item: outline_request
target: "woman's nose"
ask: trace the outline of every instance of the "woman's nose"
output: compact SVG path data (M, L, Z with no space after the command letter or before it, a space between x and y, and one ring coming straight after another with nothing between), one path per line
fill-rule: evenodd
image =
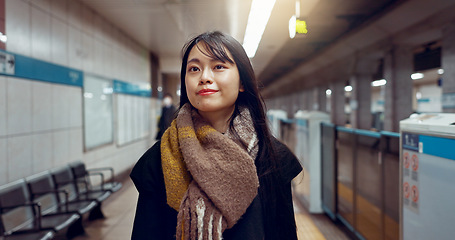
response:
M213 83L213 76L212 72L208 70L204 70L202 73L200 81L200 84L209 84Z

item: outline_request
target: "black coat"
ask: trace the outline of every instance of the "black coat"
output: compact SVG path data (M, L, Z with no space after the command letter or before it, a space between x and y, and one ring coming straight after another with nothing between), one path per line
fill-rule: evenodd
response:
M166 194L164 180L161 166L160 141L158 141L140 158L134 167L130 175L139 193L139 196L133 228L132 239L137 240L147 239L162 240L166 240L175 239L177 212L166 204ZM290 222L292 226L288 226L285 233L280 233L281 237L285 236L286 240L290 240L297 239L293 209L291 187L291 181L302 169L298 160L286 146L277 140L273 141L281 166L281 175L280 177L283 181L284 202L270 207L277 208L277 213L282 213L276 221ZM259 194L253 201L241 219L230 229L225 230L223 234L223 239L228 240L260 240L264 239L264 231L261 201Z

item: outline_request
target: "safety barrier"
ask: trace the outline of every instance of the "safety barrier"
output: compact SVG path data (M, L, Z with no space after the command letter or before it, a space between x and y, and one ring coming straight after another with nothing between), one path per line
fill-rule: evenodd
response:
M377 132L347 128L325 123L321 123L322 171L322 209L335 221L339 220L355 235L360 239L399 239L399 134L390 132Z

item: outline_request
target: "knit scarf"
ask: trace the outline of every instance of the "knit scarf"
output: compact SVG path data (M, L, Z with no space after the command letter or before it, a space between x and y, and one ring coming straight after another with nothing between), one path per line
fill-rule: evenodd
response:
M240 114L233 120L234 128L241 139L236 139L231 132L221 133L216 130L198 114L197 110L187 103L182 107L177 116L163 136L161 141L161 157L168 205L178 211L177 222L176 239L183 240L192 239L203 240L222 239L223 230L233 227L244 213L257 194L259 183L254 161L258 151L258 142L250 114L246 108L240 110ZM244 146L248 146L246 150Z

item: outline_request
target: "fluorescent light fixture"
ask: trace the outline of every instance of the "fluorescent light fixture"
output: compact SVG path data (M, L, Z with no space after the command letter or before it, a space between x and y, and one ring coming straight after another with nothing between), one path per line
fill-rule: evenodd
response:
M244 38L243 46L249 58L254 57L261 39L270 16L276 0L253 0L251 6Z
M297 20L295 15L294 15L290 18L289 23L289 31L290 37L292 40L295 36L296 34L296 20Z
M438 74L441 75L444 73L444 69L440 68L442 69L438 69Z
M424 75L423 73L414 73L411 75L411 79L415 80L420 79L421 79L425 76Z
M8 42L7 41L7 36L5 35L1 32L0 33L0 41L4 43Z
M422 97L422 96L421 92L417 92L416 95L416 99L421 99Z
M349 85L347 86L345 86L344 90L347 92L351 92L353 89L353 87Z
M113 92L113 88L111 87L107 87L103 88L103 93L106 94L112 94Z
M331 89L327 89L326 91L326 95L329 96L331 96L332 92Z
M382 86L386 85L387 81L384 79L379 79L381 80L376 80L371 83L371 86L375 87Z
M91 99L92 97L93 99L93 93L86 92L88 93L84 93L84 97L87 98Z

